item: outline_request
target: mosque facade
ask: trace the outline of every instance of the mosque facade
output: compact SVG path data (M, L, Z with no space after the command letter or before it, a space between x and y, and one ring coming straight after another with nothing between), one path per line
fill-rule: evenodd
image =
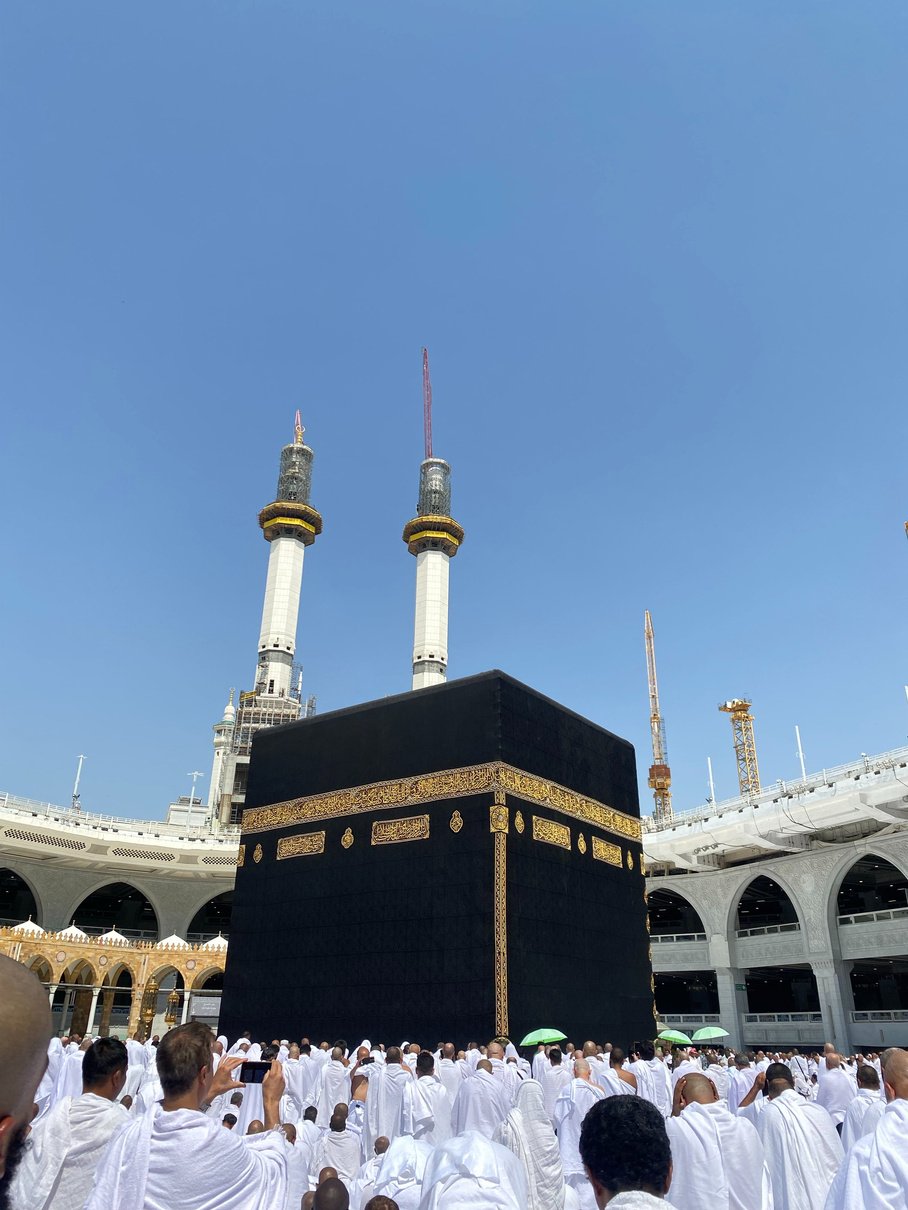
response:
M663 1025L688 1030L719 1024L733 1045L812 1048L830 1039L843 1051L908 1044L908 747L766 788L762 792L643 823L655 1002ZM0 792L0 950L32 967L47 986L57 1028L151 1032L190 1016L215 1022L225 962L235 870L244 857L239 834L252 739L257 730L306 716L295 647L304 553L321 531L321 517L310 504L312 460L298 416L294 441L283 449L276 498L258 516L270 552L253 688L231 698L213 729L212 773L207 797L173 803L166 822L106 817ZM450 515L450 468L428 448L421 468L418 513L403 536L417 561L413 689L443 682L447 675L448 566L464 535Z

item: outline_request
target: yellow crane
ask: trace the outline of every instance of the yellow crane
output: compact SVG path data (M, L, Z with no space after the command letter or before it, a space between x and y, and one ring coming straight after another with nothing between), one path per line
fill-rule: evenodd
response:
M654 821L667 823L673 816L671 801L671 773L668 763L663 721L659 703L654 644L654 634L650 612L645 610L645 639L649 693L653 762L649 770L648 784L653 791L654 801Z
M753 797L759 794L761 789L754 735L753 718L750 713L751 701L747 699L733 699L719 704L719 711L729 714L732 726L740 793L742 797Z

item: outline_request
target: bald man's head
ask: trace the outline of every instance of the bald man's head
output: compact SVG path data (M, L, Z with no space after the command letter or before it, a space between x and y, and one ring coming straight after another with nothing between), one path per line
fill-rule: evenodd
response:
M890 1048L881 1055L881 1063L886 1092L887 1101L902 1099L908 1100L908 1051L897 1048Z
M385 1136L380 1136L375 1140L374 1147L374 1153L377 1155L383 1155L388 1149L391 1141Z
M9 1180L22 1147L37 1088L46 1069L48 1044L51 1036L52 1024L47 994L36 976L19 963L0 955L0 1003L3 1007L3 1028L0 1032L0 1201L4 1195L2 1186Z
M487 1053L489 1059L504 1059L504 1050L500 1043L493 1041L488 1044Z
M331 1166L326 1166L319 1171L317 1182L318 1186L331 1179L337 1179L338 1175L337 1170Z
M476 1066L477 1070L481 1070L490 1074L491 1074L493 1070L491 1062L486 1059L480 1059Z
M590 1066L586 1059L577 1057L574 1061L574 1074L576 1078L590 1080Z
M702 1074L692 1073L683 1077L680 1082L683 1086L680 1095L682 1107L692 1103L707 1104L717 1102L719 1097L715 1087L711 1080Z
M598 1050L596 1043L590 1040L584 1042L582 1049L582 1055L586 1058L597 1056Z
M349 1195L345 1185L335 1176L319 1182L313 1202L313 1210L349 1210Z

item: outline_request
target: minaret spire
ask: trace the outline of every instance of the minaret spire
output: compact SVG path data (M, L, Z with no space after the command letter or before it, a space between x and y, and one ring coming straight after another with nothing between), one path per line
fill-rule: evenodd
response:
M309 503L314 452L303 440L304 430L297 410L295 418L294 442L282 448L276 499L259 513L259 523L270 546L269 560L258 652L255 692L263 696L289 699L305 548L314 542L322 527L322 517Z
M445 682L447 674L448 597L450 560L455 556L464 538L464 530L451 516L451 470L449 464L432 453L432 399L428 352L423 348L423 383L425 458L421 464L417 515L404 527L403 538L417 561L416 600L414 635L412 688L416 689Z

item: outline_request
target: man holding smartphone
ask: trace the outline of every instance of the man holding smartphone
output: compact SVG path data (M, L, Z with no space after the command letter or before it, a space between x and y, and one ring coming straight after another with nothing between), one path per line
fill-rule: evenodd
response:
M244 1058L239 1055L221 1061L216 1074L212 1072L212 1032L205 1026L195 1021L168 1031L157 1049L157 1068L164 1095L163 1103L125 1128L112 1142L100 1166L86 1210L130 1210L138 1206L150 1210L170 1210L177 1198L182 1210L270 1210L285 1203L288 1187L288 1145L278 1129L280 1100L285 1088L280 1062L273 1062L262 1083L263 1115L267 1134L260 1136L254 1149L202 1111L216 1096L244 1087L232 1077Z

